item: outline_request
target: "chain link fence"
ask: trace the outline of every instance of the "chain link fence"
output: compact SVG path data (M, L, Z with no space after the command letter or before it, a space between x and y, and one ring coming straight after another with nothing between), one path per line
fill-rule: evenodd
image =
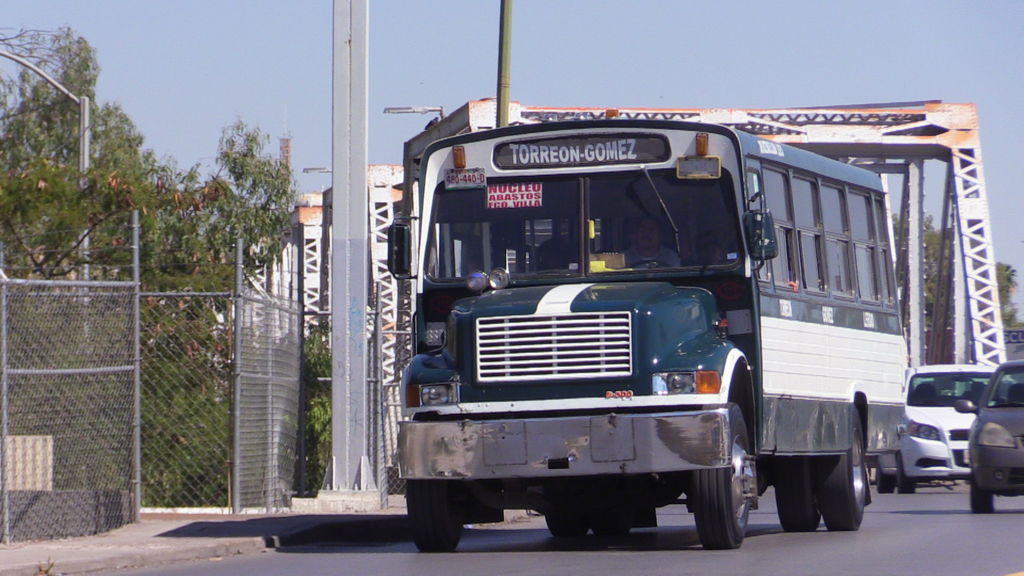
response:
M135 519L137 487L135 483L136 366L135 283L126 282L86 282L13 280L2 278L0 282L0 387L2 391L2 427L0 431L0 506L2 510L2 537L4 542L89 535L116 528Z
M302 352L301 332L303 327L301 310L297 301L272 296L254 288L249 288L243 291L238 303L238 344L235 399L237 399L235 460L238 464L234 491L238 496L234 508L260 508L271 511L290 506L291 496L296 489L295 480L300 431L299 399Z
M141 293L142 469L142 506L148 508L225 508L230 506L232 405L233 399L233 305L230 293L168 293Z
M250 286L243 289L237 299L230 293L142 293L142 452L143 507L150 510L185 509L274 511L288 506L294 492L299 426L299 386L301 355L301 318L298 302L276 297Z

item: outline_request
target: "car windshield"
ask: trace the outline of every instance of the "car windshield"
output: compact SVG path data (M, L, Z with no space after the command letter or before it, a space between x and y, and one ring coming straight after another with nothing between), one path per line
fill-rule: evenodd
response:
M993 384L993 388L987 402L987 407L1024 406L1024 367L1019 368L1009 369L1000 372L998 377Z
M624 172L565 177L526 177L489 179L486 188L446 189L444 183L438 184L427 255L427 275L440 280L462 278L475 271L489 271L500 266L516 276L582 275L652 269L729 267L740 259L737 209L729 175L716 180L679 180L673 170L650 171L635 169Z
M913 375L910 381L907 405L923 407L952 406L957 400L966 399L978 403L989 379L990 375L985 373L949 372L947 373L926 373Z

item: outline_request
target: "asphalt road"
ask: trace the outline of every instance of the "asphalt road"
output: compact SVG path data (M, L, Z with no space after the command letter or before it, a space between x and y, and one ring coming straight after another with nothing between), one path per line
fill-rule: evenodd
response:
M641 574L662 575L851 575L1001 576L1018 573L1024 576L1024 497L996 499L996 514L976 515L969 511L967 489L961 484L923 486L914 495L874 495L859 532L827 532L822 525L815 533L783 533L778 523L771 489L762 497L760 509L752 513L747 537L739 551L704 551L699 544L691 517L681 505L659 509L659 528L637 530L623 538L586 537L559 541L550 536L541 517L528 517L514 523L468 529L456 554L422 554L408 541L364 543L329 542L285 548L254 555L119 573L126 575L209 576L320 575L457 576Z

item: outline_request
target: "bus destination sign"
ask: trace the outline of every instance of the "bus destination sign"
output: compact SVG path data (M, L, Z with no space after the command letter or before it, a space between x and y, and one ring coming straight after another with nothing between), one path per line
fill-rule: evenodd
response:
M517 142L506 142L494 147L494 164L503 169L517 169L651 163L667 161L670 156L669 142L663 136L630 134L610 135L600 135L539 139Z

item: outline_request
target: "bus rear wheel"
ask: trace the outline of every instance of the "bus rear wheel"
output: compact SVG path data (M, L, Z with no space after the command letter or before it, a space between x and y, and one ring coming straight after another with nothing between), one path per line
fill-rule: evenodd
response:
M821 520L821 515L815 501L811 465L807 457L778 458L772 464L775 475L775 494L778 516L784 532L810 532L816 530Z
M596 536L623 536L629 534L633 525L634 513L633 507L628 505L620 506L593 511L590 520L590 526Z
M817 492L818 505L827 528L831 531L853 531L859 529L867 501L868 483L867 479L862 428L858 414L854 412L851 416L851 448L837 457L824 457L819 460L819 475L820 481Z
M440 480L407 480L406 487L407 510L413 534L413 539L418 549L424 552L447 552L454 551L460 541L463 529L463 506L451 496L451 482Z
M552 505L545 513L545 520L549 531L555 538L564 538L585 536L590 527L585 512L578 507L563 505Z
M753 469L748 461L749 440L742 412L733 404L729 412L729 425L732 441L730 467L698 470L693 473L690 490L687 496L694 518L701 544L706 549L735 549L741 545L745 535L751 505L746 497L746 484L754 485Z

